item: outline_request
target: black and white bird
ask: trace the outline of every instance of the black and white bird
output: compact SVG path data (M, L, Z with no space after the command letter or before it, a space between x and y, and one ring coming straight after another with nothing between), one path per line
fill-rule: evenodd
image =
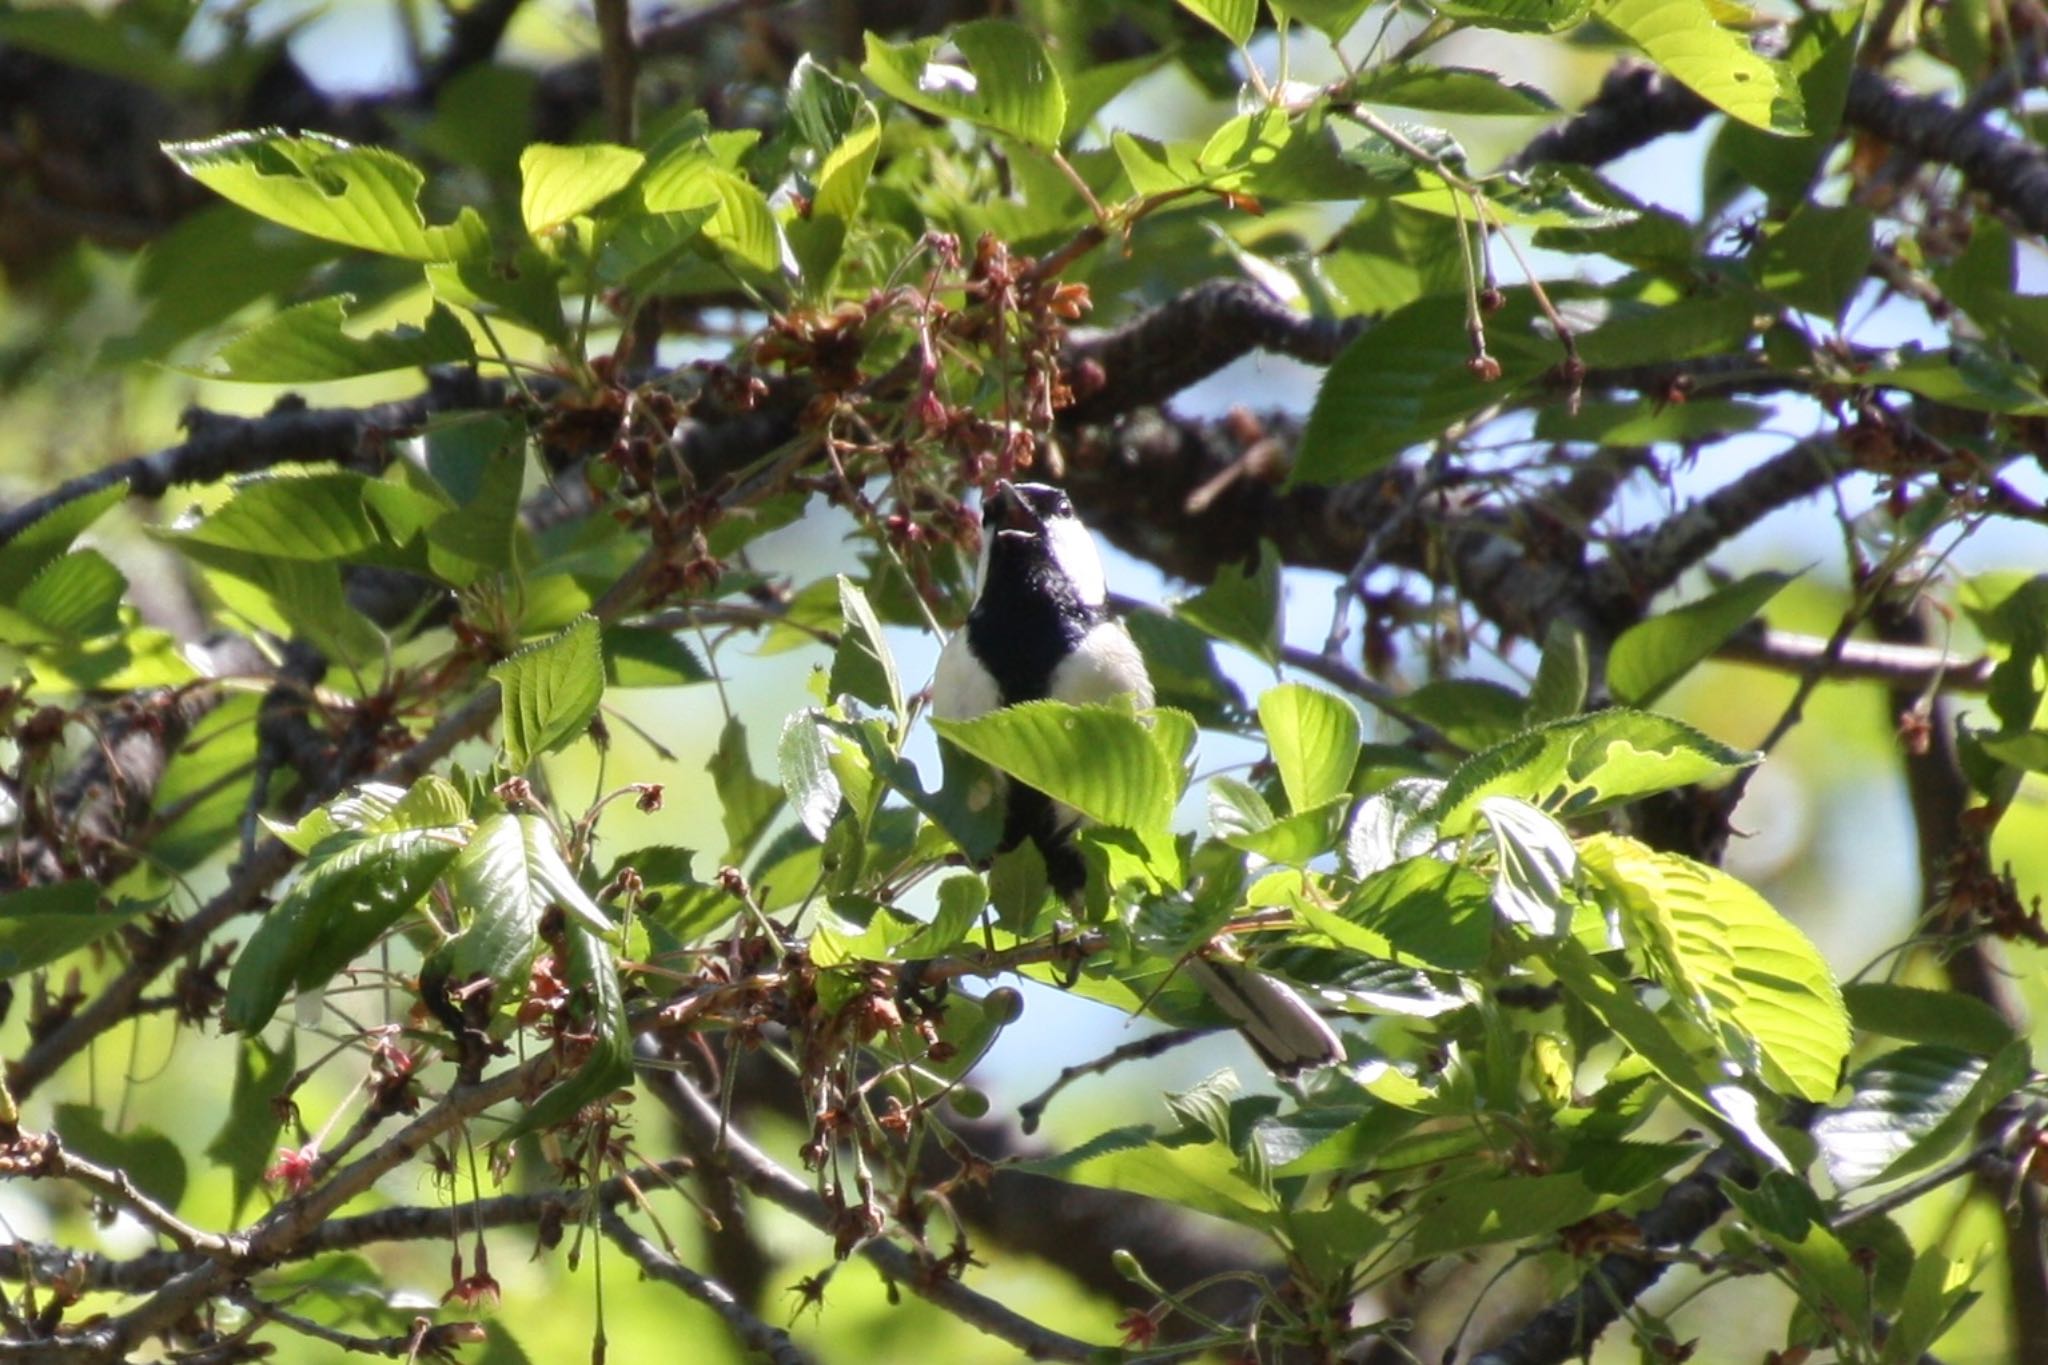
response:
M932 691L933 715L962 721L1006 705L1044 699L1087 705L1129 695L1141 709L1152 705L1155 693L1142 657L1126 629L1106 612L1106 580L1093 536L1077 518L1067 493L1047 484L998 482L982 503L983 537L974 602L966 625L947 642L938 661ZM1327 1023L1294 990L1235 961L1196 955L1183 968L1214 999L1273 1070L1289 1074L1343 1060L1343 1047ZM1041 851L1054 892L1071 901L1085 885L1086 864L1070 839L1082 817L1044 794L1014 782L1007 786L1002 848L1011 848L1029 838Z

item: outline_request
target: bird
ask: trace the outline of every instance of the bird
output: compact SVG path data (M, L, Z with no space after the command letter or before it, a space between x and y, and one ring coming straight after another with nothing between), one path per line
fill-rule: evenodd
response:
M1126 696L1141 710L1152 706L1156 695L1142 655L1126 628L1108 613L1106 580L1097 544L1064 490L1051 485L998 479L982 502L982 537L972 606L965 624L942 648L932 683L932 714L940 720L967 720L1008 705L1046 699L1075 704L1107 703ZM1293 989L1225 955L1229 950L1219 945L1187 959L1182 970L1211 996L1268 1066L1285 1077L1344 1060L1342 1044L1327 1022ZM1071 838L1083 819L1076 811L1021 783L1006 780L1003 836L998 848L1011 849L1030 839L1043 857L1051 889L1071 905L1086 885L1087 865Z

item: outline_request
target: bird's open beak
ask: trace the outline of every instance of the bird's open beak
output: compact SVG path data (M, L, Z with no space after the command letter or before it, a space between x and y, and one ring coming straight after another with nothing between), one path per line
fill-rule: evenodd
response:
M998 479L984 505L984 524L996 530L1035 532L1042 529L1042 522L1026 500L1008 480Z

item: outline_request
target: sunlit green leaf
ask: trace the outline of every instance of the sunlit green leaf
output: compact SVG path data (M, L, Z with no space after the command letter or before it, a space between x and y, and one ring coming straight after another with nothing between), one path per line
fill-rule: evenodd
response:
M1608 659L1608 682L1616 699L1631 705L1649 705L1756 615L1794 576L1768 571L1753 574L1695 602L1661 613L1629 628L1616 640Z
M1005 708L971 720L934 720L934 726L942 738L1101 823L1144 831L1164 829L1180 787L1174 766L1143 722L1129 712L1105 706L1075 706L1040 700Z
M556 636L525 647L490 670L503 692L503 732L508 764L514 771L525 768L536 757L565 747L583 734L602 700L605 678L598 622L593 617L581 616Z
M1746 38L1720 26L1706 0L1596 0L1594 13L1685 85L1734 118L1768 131L1795 134L1804 131L1796 86L1781 83L1777 69L1753 51Z
M1039 147L1056 147L1064 128L1066 103L1061 81L1037 35L1008 21L989 19L961 24L950 31L950 43L958 49L961 61L950 60L943 51L947 40L931 38L896 45L867 34L863 74L886 94L928 114L963 119Z
M1741 1067L1755 1070L1773 1088L1808 1100L1823 1101L1835 1092L1851 1040L1847 1012L1830 968L1812 943L1750 887L1715 868L1617 836L1595 835L1581 843L1582 859L1593 876L1620 904L1626 937L1641 947L1650 970Z
M1347 792L1358 755L1360 728L1357 714L1350 704L1334 694L1299 683L1287 683L1268 690L1259 697L1258 712L1292 809L1298 812L1321 806Z
M522 219L529 234L538 238L596 207L625 187L644 164L645 155L634 149L604 143L563 146L538 143L527 146L519 159L522 180L520 204Z
M352 296L338 295L287 308L236 336L216 353L217 377L240 382L269 383L313 383L345 379L399 369L472 361L475 353L468 332L448 309L437 302L421 328L404 325L358 338L342 330Z
M299 231L354 247L420 262L462 261L479 257L489 249L489 233L475 210L464 208L451 226L433 227L426 224L417 202L425 176L401 155L381 148L357 147L321 134L292 135L272 130L230 133L201 141L166 144L165 151L186 173L241 207Z

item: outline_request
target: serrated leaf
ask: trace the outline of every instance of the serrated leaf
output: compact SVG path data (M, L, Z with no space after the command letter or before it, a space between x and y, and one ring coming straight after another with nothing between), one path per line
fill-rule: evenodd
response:
M106 635L121 628L120 608L129 583L125 576L99 551L88 548L67 552L45 564L32 580L8 605L11 613L29 623L39 642L80 641Z
M510 321L531 331L558 347L568 344L569 331L561 306L560 283L565 267L530 243L523 243L508 261L481 258L456 262L429 264L423 273L436 298L484 316Z
M1948 1047L1916 1045L1890 1052L1859 1069L1849 1080L1853 1093L1841 1107L1824 1111L1811 1127L1834 1184L1843 1190L1902 1177L1940 1161L1970 1136L1982 1114L2025 1082L2028 1058L2025 1044L2014 1040L1990 1059Z
M224 1122L204 1153L213 1164L227 1168L232 1182L232 1221L238 1222L247 1199L259 1185L272 1157L285 1114L274 1102L284 1094L284 1087L296 1069L296 1032L287 1032L280 1046L273 1049L262 1038L253 1035L242 1039L236 1055L235 1075Z
M852 130L867 102L857 86L836 76L806 53L800 57L792 70L787 101L788 114L799 135L817 152L828 153L842 142Z
M117 483L61 505L30 523L0 546L0 602L10 602L37 575L71 546L75 538L115 505L125 500L129 491L127 483Z
M615 928L589 896L561 856L550 824L538 815L501 813L485 819L447 869L454 902L470 916L467 927L444 947L449 972L458 982L480 974L501 985L524 987L528 969L539 946L537 936L542 917L550 906L560 906L573 926L609 937Z
M1872 212L1859 206L1831 207L1803 203L1786 223L1768 235L1759 249L1759 272L1764 289L1795 308L1835 321L1863 285L1874 248Z
M1401 779L1361 800L1346 833L1342 852L1346 870L1361 881L1403 860L1428 853L1437 840L1434 813L1445 784L1439 779L1418 777Z
M1552 622L1547 632L1537 674L1531 686L1526 713L1528 723L1539 724L1575 716L1584 707L1589 687L1589 665L1584 633L1568 622L1558 618Z
M400 155L380 148L358 147L321 134L290 135L273 129L232 133L200 141L165 144L164 150L181 169L233 203L280 224L322 239L419 262L463 261L483 256L489 249L489 230L473 209L464 208L451 226L428 226L417 203L425 175Z
M1556 33L1579 25L1592 11L1592 0L1436 0L1433 9L1447 17L1468 21L1483 27L1519 32Z
M467 330L445 306L436 302L422 327L402 325L360 338L342 329L354 296L337 295L287 308L242 332L218 350L209 377L238 382L267 383L317 383L437 364L473 362L476 355Z
M1493 893L1494 905L1507 920L1524 926L1541 937L1556 937L1568 931L1573 905L1568 890L1576 880L1578 859L1569 834L1550 816L1524 800L1494 795L1479 802L1478 813L1492 827L1496 842L1498 863Z
M1334 43L1343 41L1369 6L1372 0L1269 0L1269 7L1276 13L1316 28Z
M1194 15L1223 35L1235 46L1243 47L1249 39L1256 23L1259 8L1258 0L1176 0L1181 8Z
M529 234L538 239L570 220L595 208L628 185L645 162L644 154L634 149L606 143L565 146L537 143L527 146L520 156L522 219Z
M688 644L669 631L642 627L606 627L603 636L607 684L619 687L670 687L710 681L712 675Z
M1776 69L1752 50L1747 40L1717 24L1705 0L1598 0L1593 12L1674 77L1727 114L1762 130L1794 134L1804 131L1795 87L1782 84Z
M1718 1042L1730 1060L1754 1072L1776 1091L1819 1102L1834 1094L1851 1042L1848 1015L1832 973L1814 945L1751 888L1715 868L1617 836L1596 835L1580 843L1584 867L1618 902L1627 939L1642 950L1649 970Z
M1492 71L1406 62L1381 64L1364 73L1352 88L1352 97L1361 102L1456 114L1511 116L1540 116L1557 112L1559 106L1541 90Z
M807 214L786 224L786 232L809 289L821 294L829 285L849 231L857 218L880 148L881 124L871 105L861 101L857 121L825 157L814 178L816 191Z
M1732 399L1702 398L1647 408L1641 401L1605 403L1585 402L1575 411L1564 405L1547 406L1538 413L1535 434L1539 439L1588 441L1615 447L1646 446L1661 443L1701 442L1753 430L1774 415L1776 410L1769 405Z
M529 645L493 667L489 673L503 691L503 738L509 768L520 771L542 754L564 748L584 733L602 700L605 678L600 629L595 618L584 614L552 638Z
M176 1142L151 1127L137 1127L118 1133L108 1131L100 1107L90 1104L57 1104L52 1125L65 1147L97 1163L120 1171L141 1191L174 1212L182 1200L187 1183L187 1165L182 1151Z
M1367 329L1335 359L1319 387L1289 480L1290 485L1336 486L1373 472L1407 448L1504 399L1555 360L1527 329L1530 306L1522 290L1509 291L1509 307L1489 323L1489 341L1502 368L1499 380L1480 382L1466 367L1471 354L1462 297L1427 297L1408 304Z
M737 864L753 849L785 801L782 786L759 778L751 767L744 724L735 716L729 718L721 732L719 745L706 765L720 802L722 824L729 841L726 863Z
M1844 999L1856 1029L1914 1042L1962 1049L1983 1056L1998 1052L2015 1037L2011 1027L1992 1005L1947 989L1939 990L1867 981L1843 986Z
M1755 754L1734 750L1669 717L1619 707L1526 730L1465 761L1453 772L1442 795L1438 821L1444 835L1455 836L1470 828L1480 801L1491 795L1519 796L1558 816L1578 816L1657 792L1721 776L1758 761Z
M509 1143L528 1133L539 1131L574 1117L580 1109L629 1083L633 1076L632 1036L614 955L604 938L572 923L564 931L567 982L586 1000L591 1048L573 1074L558 1080L518 1114L498 1138Z
M1711 655L1758 612L1796 575L1769 571L1753 574L1690 604L1661 613L1628 629L1616 640L1608 660L1608 683L1616 699L1630 705L1649 706L1692 668Z
M0 980L8 980L57 960L119 928L145 906L139 903L130 908L102 908L100 887L88 880L70 880L21 889L0 895Z
M971 720L933 720L934 727L943 739L1102 824L1143 831L1164 830L1180 787L1174 767L1143 722L1130 712L1106 706L1074 706L1052 701L1035 701L1005 708Z
M833 695L848 693L874 706L886 707L899 726L904 722L906 708L900 677L880 620L863 590L842 574L837 579L840 615L843 627L840 645L834 656L830 684Z
M900 952L905 959L929 958L946 952L964 942L975 924L991 906L990 890L982 878L972 873L960 873L947 878L939 884L936 911L932 923L901 945Z
M1623 1169L1622 1162L1611 1158L1602 1168L1553 1174L1467 1178L1432 1184L1415 1204L1416 1236L1407 1251L1419 1260L1449 1254L1473 1247L1540 1237L1612 1207L1678 1164L1691 1150L1683 1144L1606 1144L1613 1153L1641 1153Z
M821 712L806 710L791 715L784 725L778 744L778 762L783 789L803 828L814 838L823 842L844 800L841 785L831 762L832 738L821 722Z
M1219 569L1211 585L1193 597L1175 604L1174 615L1215 638L1239 645L1270 664L1279 660L1281 641L1280 563L1277 548L1269 541L1261 541L1258 564L1249 570L1228 564Z
M289 988L315 988L364 951L420 901L461 850L466 831L452 826L381 830L341 830L316 845L284 899L266 913L237 956L229 978L222 1024L230 1030L254 1034L267 1024Z
M1359 750L1360 724L1352 705L1334 694L1299 683L1287 683L1267 690L1257 701L1260 721L1292 809L1299 812L1322 806L1347 793Z
M1020 1163L1019 1168L1070 1182L1143 1194L1226 1219L1262 1225L1274 1211L1273 1197L1244 1175L1237 1157L1227 1146L1186 1132L1158 1138L1149 1126L1114 1129L1056 1156Z
M301 474L273 474L237 483L232 497L196 525L180 532L182 539L287 559L326 560L347 558L378 544L380 537L364 501L365 477L351 472L333 471Z
M1037 35L1016 24L993 19L964 23L950 31L965 65L938 59L945 40L932 38L894 45L868 33L862 73L886 94L912 107L940 117L959 118L1041 148L1056 147L1064 129L1066 102L1060 79Z
M652 215L677 218L683 245L699 235L738 262L760 273L771 274L782 269L783 239L765 197L753 184L721 164L708 144L698 143L685 146L645 171L640 191L645 209ZM666 253L655 249L637 254L635 269L643 272Z

